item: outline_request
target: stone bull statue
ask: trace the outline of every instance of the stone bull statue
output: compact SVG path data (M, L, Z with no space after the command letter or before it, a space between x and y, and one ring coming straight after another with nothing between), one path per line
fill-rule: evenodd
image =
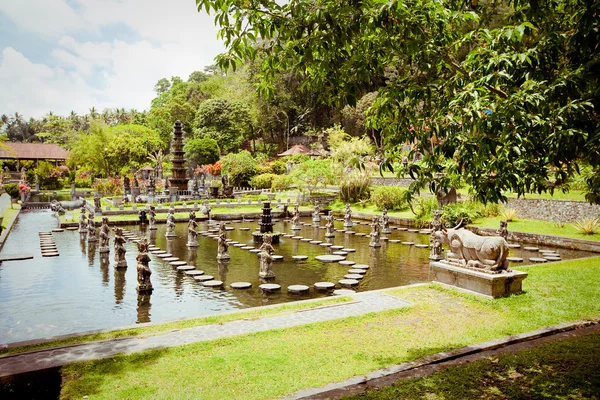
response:
M508 244L504 238L495 236L487 237L478 235L462 227L462 220L455 228L447 229L444 228L440 231L434 233L441 242L449 245L451 252L463 259L467 267L483 269L492 272L500 272L508 269L509 262L506 260L509 250Z

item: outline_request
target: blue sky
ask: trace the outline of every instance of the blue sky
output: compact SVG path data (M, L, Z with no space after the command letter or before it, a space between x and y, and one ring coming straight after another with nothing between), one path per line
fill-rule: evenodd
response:
M217 29L213 24L213 18L197 11L193 0L0 0L0 108L0 114L20 113L27 117L39 117L50 111L60 114L68 114L72 109L79 114L85 114L92 106L99 110L118 107L147 109L154 95L153 86L162 77L180 76L185 79L190 73L212 63L215 56L223 50L223 46L216 38Z

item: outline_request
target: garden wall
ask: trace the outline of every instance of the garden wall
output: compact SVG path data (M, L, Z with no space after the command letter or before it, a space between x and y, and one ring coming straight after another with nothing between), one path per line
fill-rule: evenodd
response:
M376 186L396 186L407 187L414 181L410 178L404 178L382 177L372 177L371 181L371 185Z
M600 205L592 205L583 201L548 200L544 199L508 199L506 206L516 210L519 218L566 222L573 222L581 218L594 218L600 216Z

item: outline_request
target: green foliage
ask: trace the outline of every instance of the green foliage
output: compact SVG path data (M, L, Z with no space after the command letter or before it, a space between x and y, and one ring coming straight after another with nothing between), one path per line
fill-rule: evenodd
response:
M588 235L592 235L596 233L600 232L600 218L581 218L573 225L578 232Z
M295 182L294 181L293 177L289 175L276 175L273 177L271 189L287 189L293 186Z
M433 211L438 209L439 205L436 197L432 196L422 196L415 199L410 203L411 209L415 215L415 225L420 228L425 226L428 222L432 220L433 216Z
M269 173L265 173L263 174L257 175L252 178L249 182L251 187L258 189L264 189L271 188L273 180L277 175Z
M408 207L407 198L407 189L393 186L380 186L373 189L371 196L371 201L376 205L379 210L386 208L389 210L402 210Z
M285 174L287 171L287 167L285 162L280 160L277 160L270 163L270 169L271 173L278 175Z
M480 203L472 201L466 201L450 204L444 206L441 213L442 220L447 227L452 227L458 224L462 220L464 224L468 224L481 217L484 215L484 206Z
M250 110L247 105L234 101L230 101L222 99L210 99L203 102L198 109L196 115L194 122L194 137L198 137L211 138L216 140L224 153L238 149L244 138L251 130Z
M16 199L19 197L19 189L18 184L14 183L9 183L4 185L4 190L11 198Z
M212 164L218 161L220 156L220 150L216 140L209 138L195 138L187 140L187 141L184 147L185 155L186 159L190 160L200 165Z
M238 186L243 186L247 185L256 172L256 162L250 153L246 150L243 150L237 153L229 153L220 160L222 167L222 171L229 176L231 185Z
M45 161L40 161L37 168L36 167L35 172L38 176L40 187L41 189L50 190L54 190L63 188L63 183L61 179L61 170L53 164L49 162Z
M122 195L123 183L119 178L109 178L107 179L100 179L96 180L93 186L94 190L103 194L103 196L118 196Z
M328 159L311 159L296 166L290 174L303 190L308 190L310 194L318 187L333 183L335 179L332 169L332 162Z
M75 187L78 188L91 188L92 186L92 177L87 177L83 178L77 177L75 179Z
M509 208L505 208L500 211L500 214L506 222L511 222L517 220L517 212L515 209Z
M330 149L330 155L332 159L343 167L351 166L352 167L362 167L364 164L364 156L375 154L375 149L372 145L370 140L366 136L360 137L352 137L343 130L340 125L337 125L324 131L328 138L328 142Z
M371 175L365 171L354 170L349 174L344 174L340 182L340 199L346 203L355 203L364 200L369 199L370 195Z

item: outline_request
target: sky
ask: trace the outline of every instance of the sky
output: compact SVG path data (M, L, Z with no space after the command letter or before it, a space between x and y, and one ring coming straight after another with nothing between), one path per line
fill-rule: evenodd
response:
M91 106L100 111L106 108L148 109L155 94L153 89L158 79L179 76L186 80L192 71L203 70L204 66L214 64L214 57L224 50L223 43L217 40L217 30L210 15L196 11L195 0L0 0L0 114L12 114L18 112L26 117L39 118L50 111L60 115L66 115L73 111L80 115L88 113Z

